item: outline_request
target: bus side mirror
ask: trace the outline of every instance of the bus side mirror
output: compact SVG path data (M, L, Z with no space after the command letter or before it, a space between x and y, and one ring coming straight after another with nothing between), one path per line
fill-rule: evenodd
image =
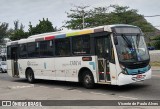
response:
M114 36L114 44L117 45L118 45L118 41L117 36Z

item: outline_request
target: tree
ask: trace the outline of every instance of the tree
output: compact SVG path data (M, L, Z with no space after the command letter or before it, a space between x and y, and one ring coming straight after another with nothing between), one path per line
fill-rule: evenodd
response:
M10 38L12 41L17 40L24 38L26 38L30 36L31 35L39 34L48 32L52 32L57 31L57 28L52 26L52 24L48 19L47 17L46 21L43 17L43 20L39 20L39 24L37 24L34 28L31 23L30 21L29 23L29 27L28 32L25 32L24 29L24 25L21 23L19 26L19 21L17 20L18 21L14 21L14 30L10 30L11 37Z
M87 23L88 21L87 25L88 23L87 27L93 27L97 26L106 25L110 24L110 19L108 19L109 17L109 12L108 14L109 8L110 7L98 7L93 9L92 9L88 12L91 12L88 14L90 14L86 20Z
M129 9L129 7L125 6L113 5L111 5L107 7L101 7L95 8L88 10L87 11L84 7L83 11L81 8L77 7L75 9L71 9L70 12L67 13L67 18L68 16L69 20L65 22L65 27L69 28L70 29L82 29L82 21L81 12L84 11L85 15L84 20L85 18L85 27L93 27L102 25L119 24L129 24L139 26L142 30L144 32L152 32L154 31L154 27L149 23L146 20L143 15L138 14L138 10L134 9Z
M22 38L27 38L29 36L28 33L29 32L24 32L24 30L19 29L15 31L10 38L12 41L17 40L24 39Z
M134 9L128 9L130 8L126 6L122 7L124 6L112 5L114 6L110 6L114 8L114 10L115 11L111 12L111 16L114 17L118 18L117 19L117 20L118 21L114 20L117 21L112 23L119 23L119 22L121 23L135 25L141 28L143 32L153 32L155 30L153 26L148 22L147 21L144 17L143 15L138 14L138 10Z
M17 40L24 38L27 38L29 36L28 32L25 32L24 29L24 25L21 23L19 26L19 20L15 20L17 21L14 21L14 30L12 29L10 29L10 38L12 41Z
M152 47L153 45L156 49L160 49L160 35L158 35L152 38L151 39L152 42L150 43Z
M85 10L90 6L73 6L77 9L70 9L71 13L68 13L67 11L67 17L71 19L65 22L67 24L63 27L66 27L70 29L81 29L85 27L87 27L87 22L84 22L84 18L85 20L88 19L88 15L90 15L90 12Z
M31 23L30 21L29 26L29 35L42 34L40 33L52 32L57 31L57 29L55 26L54 28L52 24L48 19L47 17L46 21L43 17L43 20L39 20L39 24L37 24L34 28Z
M7 37L8 24L9 23L4 23L6 22L2 23L0 21L0 43L2 43L4 38Z

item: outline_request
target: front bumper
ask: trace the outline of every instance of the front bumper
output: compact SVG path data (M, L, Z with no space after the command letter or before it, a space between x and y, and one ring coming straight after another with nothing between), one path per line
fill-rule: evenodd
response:
M148 79L152 78L151 77L152 72L151 69L146 72L142 74L136 75L128 75L122 74L124 73L119 74L118 78L117 85L124 85L136 82L141 81Z

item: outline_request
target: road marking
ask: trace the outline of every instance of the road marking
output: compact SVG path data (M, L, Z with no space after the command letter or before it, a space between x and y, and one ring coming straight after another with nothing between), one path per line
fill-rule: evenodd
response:
M35 86L33 85L28 85L24 86L7 86L11 89L17 89L26 88L30 88Z
M122 96L118 96L121 98L129 99L133 100L137 100L139 98L132 97Z
M94 92L90 92L90 93L98 95L106 95L106 94Z

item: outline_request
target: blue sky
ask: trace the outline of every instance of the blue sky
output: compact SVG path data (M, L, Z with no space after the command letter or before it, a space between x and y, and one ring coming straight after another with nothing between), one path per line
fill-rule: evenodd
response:
M12 22L18 19L24 26L25 24L25 29L27 32L29 22L31 21L34 26L38 23L40 19L45 18L49 18L49 19L53 24L53 26L61 27L64 23L62 23L65 19L66 21L67 16L65 12L69 12L70 9L73 8L74 5L78 6L81 5L87 5L91 7L105 6L109 6L111 4L116 4L124 6L128 6L133 9L137 9L139 11L138 13L146 16L153 15L160 15L160 0L0 0L0 5L1 3L0 10L0 22L5 22L9 23L10 27L14 27ZM148 22L149 22L154 26L160 26L160 17L152 17L150 18L146 18ZM156 27L159 28L160 30L160 27Z

